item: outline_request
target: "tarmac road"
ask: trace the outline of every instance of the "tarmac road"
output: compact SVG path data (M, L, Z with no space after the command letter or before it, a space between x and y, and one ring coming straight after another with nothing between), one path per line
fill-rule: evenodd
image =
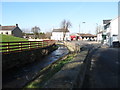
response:
M84 88L120 88L120 48L102 48L104 47L100 48L94 52L91 56L91 66L89 70L90 71L86 73L84 82L83 87Z

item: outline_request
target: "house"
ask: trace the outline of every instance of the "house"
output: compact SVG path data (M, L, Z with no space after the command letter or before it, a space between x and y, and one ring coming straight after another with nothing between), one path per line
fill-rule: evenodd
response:
M18 37L24 37L22 35L22 31L18 26L18 24L15 25L17 26L0 26L0 34L8 35L12 35Z
M83 40L87 41L85 40L90 41L88 40L92 41L96 41L97 40L97 36L96 35L88 34L80 34L80 36L82 39Z
M110 46L114 45L113 44L113 42L117 42L118 40L118 19L120 19L120 17L116 17L118 18L113 19L108 23L105 25L104 24L104 29L106 32L106 44Z
M90 41L88 40L92 41L96 41L97 40L97 36L95 35L89 34L85 34L81 33L83 34L75 33L77 34L72 34L71 36L71 40L79 40Z
M103 38L102 37L103 31L101 31L97 33L97 42L100 43L102 42Z
M107 40L106 39L106 28L110 27L109 26L109 24L112 19L106 19L108 20L103 20L103 24L101 28L98 29L98 27L97 27L98 31L97 29L97 41L99 43L106 44Z
M65 40L70 40L70 33L68 29L67 30L65 29L53 29L51 39L56 40L62 41Z
M76 33L74 33L70 35L71 40L80 40L80 36Z

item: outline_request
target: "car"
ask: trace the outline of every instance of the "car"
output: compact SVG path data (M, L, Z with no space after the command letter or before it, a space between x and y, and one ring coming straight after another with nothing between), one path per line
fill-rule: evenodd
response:
M89 41L93 41L90 39L86 40Z
M118 41L114 41L112 44L113 49L115 47L120 47L120 42Z

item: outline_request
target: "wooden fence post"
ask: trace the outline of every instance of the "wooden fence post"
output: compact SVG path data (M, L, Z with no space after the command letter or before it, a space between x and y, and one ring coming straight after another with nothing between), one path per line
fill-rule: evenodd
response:
M44 47L44 39L42 42L42 47Z
M43 40L43 41L37 41L37 42L35 41L35 42L34 41L27 41L27 42L22 41L24 42L20 41L20 42L4 42L3 47L5 47L3 48L5 50L5 52L9 53L8 52L11 52L12 51L12 52L21 51L28 49L34 48L34 49L41 48L41 47L45 47L52 45L56 42L54 40ZM3 50L2 52L4 52ZM2 51L2 48L1 48ZM4 48L5 48L5 49Z
M19 42L19 48L18 48L21 52L22 50L22 42Z
M39 48L39 40L37 43L37 48Z
M31 42L28 42L29 46L29 49L31 49Z
M7 44L7 52L11 51L9 49L9 41Z
M22 41L20 45L21 45L21 52L22 50Z

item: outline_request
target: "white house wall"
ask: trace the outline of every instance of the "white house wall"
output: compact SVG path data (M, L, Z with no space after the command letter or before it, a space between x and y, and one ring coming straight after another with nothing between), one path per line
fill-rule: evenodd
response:
M65 40L70 40L70 33L68 31L65 36Z
M52 32L52 36L51 39L56 40L62 40L63 34L63 32Z
M11 30L0 30L0 34L11 35L12 34ZM6 34L7 33L9 34Z
M110 27L106 29L106 35L107 33L106 40L108 45L111 46L113 42L113 35L118 35L118 18L116 18L112 20L110 24Z
M101 42L102 40L102 33L98 33L100 34L97 34L97 42Z
M63 40L63 32L52 32L52 34L51 39L56 40ZM65 38L65 40L69 40L70 36L70 34L68 33L66 33Z
M115 35L113 34L118 35L118 18L117 18L111 21L111 35Z

